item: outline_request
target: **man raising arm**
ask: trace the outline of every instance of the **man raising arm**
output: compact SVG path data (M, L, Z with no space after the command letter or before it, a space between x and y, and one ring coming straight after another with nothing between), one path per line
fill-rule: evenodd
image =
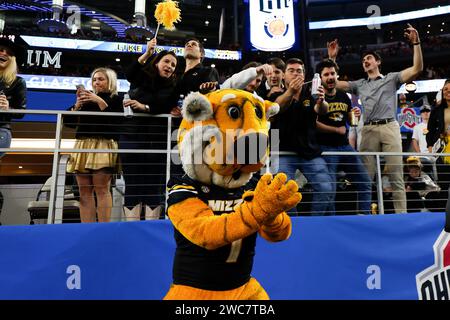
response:
M358 95L362 102L364 127L362 127L360 152L402 152L402 143L399 125L396 119L396 93L401 83L409 82L417 77L423 69L423 62L418 32L409 23L404 35L414 47L414 61L413 66L400 72L392 72L385 75L381 74L380 69L382 61L378 53L371 51L364 53L362 57L362 65L367 77L356 81L338 81L337 88ZM394 208L397 213L406 212L406 199L403 176L402 156L386 156L386 166L389 179L393 189ZM363 161L367 168L370 178L374 177L376 166L374 156L363 156ZM339 48L338 42L335 40L327 44L329 56L332 60L336 59Z
M412 81L423 71L423 57L421 48L421 44L419 36L418 31L414 28L408 22L404 35L408 40L413 47L413 66L406 69L400 72L400 83L406 83ZM328 57L335 62L339 51L339 43L337 39L327 43ZM337 86L337 90L343 90L347 92L351 91L350 82L346 81L338 81ZM375 79L381 75L379 68L371 69L366 70L366 68L364 68L370 79ZM366 61L369 62L368 60L363 60L363 67L366 65Z

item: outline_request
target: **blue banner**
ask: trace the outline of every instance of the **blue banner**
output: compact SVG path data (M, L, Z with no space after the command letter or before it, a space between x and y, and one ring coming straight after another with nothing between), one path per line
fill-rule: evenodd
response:
M258 239L253 275L264 287L272 299L403 299L436 298L450 291L450 234L443 232L444 213L416 213L393 215L317 217L303 217L293 218L293 231L290 240L278 243L269 243L262 239ZM144 221L98 224L80 224L13 226L0 226L0 242L2 246L0 258L0 299L161 299L170 287L173 256L175 247L172 227L169 221Z
M45 90L60 91L71 91L75 92L76 88L76 85L83 84L87 90L92 90L92 86L91 79L88 77L55 76L40 75L22 74L18 74L26 81L27 89ZM130 86L129 82L125 79L117 79L117 86L118 92L128 92Z
M83 84L88 90L92 90L91 79L87 77L75 77L55 76L20 74L20 76L27 82L27 110L66 110L75 103L76 99L75 93L77 84ZM26 121L47 122L56 122L56 116L50 115L26 115L18 121L22 122ZM128 91L130 85L128 81L124 79L118 79L118 92L121 94Z

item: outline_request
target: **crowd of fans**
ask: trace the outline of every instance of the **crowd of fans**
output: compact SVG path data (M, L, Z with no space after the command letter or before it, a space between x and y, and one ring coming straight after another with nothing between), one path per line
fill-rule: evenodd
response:
M392 59L400 57L408 56L412 54L412 50L408 43L401 41L396 42L386 43L375 45L364 45L358 46L352 45L342 46L340 53L339 62L346 63L353 63L359 61L362 53L371 50L376 51L385 59ZM422 42L422 47L425 54L439 53L440 54L450 51L450 35L443 35L441 36L426 37ZM439 63L434 63L430 60L426 67L425 72L421 73L417 80L421 80L445 78L450 72L450 65ZM326 48L314 50L314 57L315 61L319 61L327 57L327 52ZM346 72L351 78L354 72L347 70Z
M401 42L381 47L381 53L366 50L362 55L350 48L340 48L337 39L327 44L327 54L315 68L322 85L314 93L305 78L306 72L304 62L296 57L284 61L276 56L262 63L255 60L226 80L212 67L203 65L204 49L201 41L194 39L186 41L183 65L172 52L155 53L156 39L148 41L145 53L122 71L131 84L127 100L117 94L117 72L108 68L97 69L92 73L86 68L72 72L91 73L94 91L78 88L75 104L69 110L122 112L122 107L131 107L135 113L172 114L175 128L181 116L180 101L191 91L207 92L222 88L245 89L280 105L280 113L271 119L271 130L279 130L281 155L271 164L270 170L287 172L288 177L299 180L304 192L312 197L308 207L308 195L293 214L334 215L342 211L366 214L377 211L374 193L375 162L372 156L323 155L323 152L353 151L402 152L400 132L396 118L396 90L399 85L419 78L421 74L433 78L446 70L437 70L431 66L424 67L422 59L422 47L433 49L436 44L449 47L449 38L431 38L423 45L415 28L410 27L404 31L408 44ZM109 188L113 174L123 173L126 184L125 205L128 215L143 219L149 215L161 217L164 211L164 184L165 180L164 155L150 154L124 154L118 159L107 158L99 168L94 152L83 157L73 153L68 170L77 175L82 205L82 222L109 221L110 211L95 210L95 205L106 206L111 202L110 196L105 190ZM137 118L117 124L113 121L103 121L104 125L97 126L81 117L71 119L77 130L79 148L112 149L160 149L167 140L166 123L159 118ZM409 159L404 170L405 159L400 155L384 157L385 192L392 195L392 210L398 213L416 209L410 207L412 193L417 192L421 205L417 208L424 211L427 196L444 188L437 186L450 179L440 177L440 169L445 162L445 158L431 163L432 171L422 171L429 163L423 158ZM384 75L380 73L381 57L399 54L413 56L413 67ZM338 79L340 71L336 61L360 60L368 78L350 82L345 76ZM433 121L414 138L432 133L438 138L427 140L425 149L421 145L420 152L432 151L431 147L440 142L447 147L444 126L432 116ZM342 193L342 181L355 190L359 201L352 201L354 208L337 206ZM356 108L343 92L350 92L360 97L363 109ZM443 105L450 102L448 81L438 104ZM171 175L182 174L181 168L173 165ZM362 128L356 130L357 117ZM95 179L99 188L85 188L96 184ZM122 106L113 110L114 105ZM27 71L34 72L31 66ZM283 155L287 151L292 155Z
M385 59L407 56L411 54L412 50L406 42L400 41L377 45L373 45L353 46L355 45L342 46L340 50L339 62L345 63L359 61L362 53L371 50L377 51ZM79 39L109 41L116 41L132 43L145 43L149 40L144 36L137 38L128 35L122 38L112 34L104 33L96 33L89 31L85 32L78 30L76 34L65 33L43 32L36 26L27 27L17 30L10 26L5 29L4 33L11 34L23 34L41 36L61 37ZM90 75L91 67L87 65L79 64L64 63L61 69L57 69L51 66L44 70L38 66L25 64L21 67L21 72L29 74L42 74L43 72L48 75L81 76L86 77ZM422 47L426 54L437 52L441 53L446 51L450 51L450 36L438 36L428 37L422 41ZM445 64L429 62L424 71L416 79L421 80L445 78L450 72L450 66ZM183 40L165 38L160 40L161 45L181 47L185 45ZM114 69L117 73L119 78L124 78L126 73L126 67L120 63L111 63L110 67ZM312 51L314 59L317 62L322 60L328 56L325 48L320 50L316 49ZM237 71L235 68L227 68L231 70L219 70L219 73L221 82ZM344 70L341 74L341 79L349 80L355 78L355 72L352 70ZM224 44L218 49L231 50L240 50L240 44Z
M401 41L396 42L386 43L375 45L366 45L356 46L352 45L342 46L339 61L354 61L359 59L362 53L368 50L375 50L381 54L385 58L406 56L412 54L412 50L408 43ZM450 50L450 35L444 35L425 38L422 43L422 47L425 52L440 52ZM315 55L316 60L320 60L327 57L326 47L321 50L316 52Z

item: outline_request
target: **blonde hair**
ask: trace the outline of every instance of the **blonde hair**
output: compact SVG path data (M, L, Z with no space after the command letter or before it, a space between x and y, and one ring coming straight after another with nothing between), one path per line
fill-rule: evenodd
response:
M17 76L17 64L15 55L10 57L10 62L6 68L1 72L0 77L1 80L4 81L7 87L11 86L14 81L16 80Z
M91 81L93 81L94 75L99 72L103 73L106 77L108 82L108 92L112 93L111 94L111 97L115 95L118 95L117 80L117 75L115 71L109 68L102 67L94 70L91 75ZM97 95L97 91L96 93L94 88L94 91Z

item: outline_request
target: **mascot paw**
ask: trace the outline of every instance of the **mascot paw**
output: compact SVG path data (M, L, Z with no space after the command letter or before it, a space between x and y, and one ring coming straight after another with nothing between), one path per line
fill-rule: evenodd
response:
M251 200L254 205L253 209L253 213L256 219L261 223L271 220L279 214L292 208L300 202L302 197L298 190L298 186L296 182L292 180L287 181L287 176L283 173L279 173L273 178L271 174L266 174L262 176L255 189L252 193L245 193L243 197L245 201Z

